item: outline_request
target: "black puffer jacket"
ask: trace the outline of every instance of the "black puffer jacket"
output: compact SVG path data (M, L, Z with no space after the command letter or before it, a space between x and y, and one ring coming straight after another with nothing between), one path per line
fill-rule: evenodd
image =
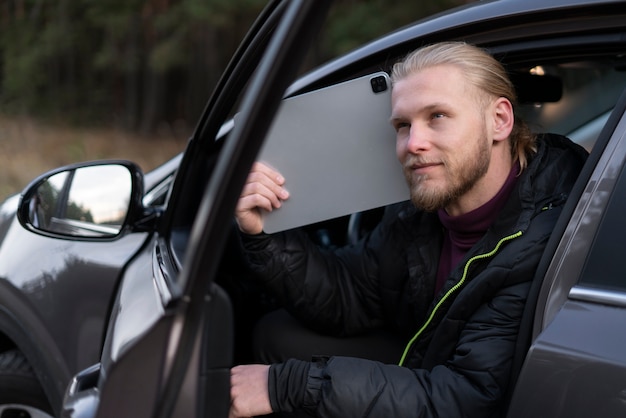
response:
M268 236L246 237L244 241L250 262L289 310L312 327L335 335L351 335L383 324L405 335L409 344L399 365L388 365L361 359L337 357L311 362L292 360L271 367L269 386L272 405L275 411L305 410L322 417L489 417L498 415L506 389L521 317L533 275L562 206L586 158L586 152L566 139L555 135L545 135L538 139L538 151L520 177L505 207L494 224L452 273L438 296L433 300L434 285L443 235L437 214L418 211L408 204L398 205L387 212L380 225L360 244L330 253L317 250L302 233L290 232Z

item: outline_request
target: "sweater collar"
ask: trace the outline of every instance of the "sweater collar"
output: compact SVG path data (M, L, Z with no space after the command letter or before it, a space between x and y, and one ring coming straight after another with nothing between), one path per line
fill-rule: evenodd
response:
M516 184L520 169L519 162L514 164L504 184L495 196L483 205L467 213L457 216L451 216L443 209L438 210L438 215L441 223L449 232L449 237L455 245L468 249L480 239L497 218L507 201Z

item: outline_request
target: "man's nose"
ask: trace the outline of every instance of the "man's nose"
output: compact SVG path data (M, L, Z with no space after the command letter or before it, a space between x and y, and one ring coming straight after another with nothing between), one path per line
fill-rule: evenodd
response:
M409 134L406 146L408 151L412 153L417 153L429 149L431 144L429 137L425 131L417 126L413 125L412 124Z

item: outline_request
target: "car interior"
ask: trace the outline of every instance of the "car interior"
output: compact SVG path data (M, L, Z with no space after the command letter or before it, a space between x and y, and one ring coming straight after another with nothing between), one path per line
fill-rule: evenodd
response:
M621 92L626 86L626 72L618 55L609 54L605 56L575 57L568 56L561 59L535 60L514 63L509 69L519 95L518 114L529 123L531 129L537 132L552 132L566 135L590 151L593 147ZM262 314L278 307L274 299L256 284L240 257L235 228L232 235L217 284L226 289L233 301L237 325L236 337L237 361L250 360L250 342L249 337L254 326L254 320ZM356 242L375 227L385 208L381 207L301 227L319 246L330 249Z

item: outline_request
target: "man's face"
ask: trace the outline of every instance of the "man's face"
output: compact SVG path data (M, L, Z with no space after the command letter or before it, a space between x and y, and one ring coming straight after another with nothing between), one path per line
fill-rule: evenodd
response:
M491 141L488 137L484 109L479 100L476 88L468 84L461 71L453 66L436 66L421 71L396 82L392 92L392 112L391 121L396 131L396 151L410 189L411 199L418 208L431 211L457 204L461 199L475 192L489 167L491 152Z

